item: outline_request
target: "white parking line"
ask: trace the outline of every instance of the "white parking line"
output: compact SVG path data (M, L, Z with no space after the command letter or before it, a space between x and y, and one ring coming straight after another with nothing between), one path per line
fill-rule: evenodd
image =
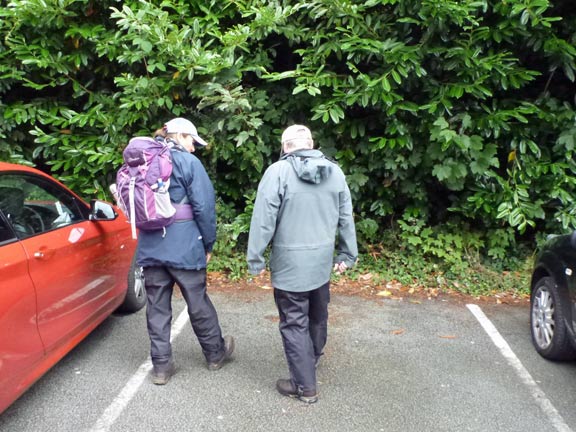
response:
M521 380L529 389L531 394L537 403L549 419L557 431L562 432L572 432L571 428L567 425L562 417L539 387L530 374L492 323L483 312L479 306L472 304L468 304L467 307L480 323L493 342L507 361L514 369Z
M129 380L110 405L109 405L101 416L89 430L89 432L107 432L134 396L148 375L153 366L149 357L138 369L134 375ZM188 321L187 309L185 307L171 327L171 342L177 337Z

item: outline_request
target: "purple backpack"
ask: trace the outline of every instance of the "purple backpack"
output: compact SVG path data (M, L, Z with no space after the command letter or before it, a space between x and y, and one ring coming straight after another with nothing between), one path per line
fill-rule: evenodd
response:
M176 210L171 202L168 190L172 168L172 162L170 148L163 142L147 137L136 137L131 139L123 152L124 163L117 173L117 181L118 203L129 219L132 227L132 237L136 239L136 228L143 230L154 230L163 229L174 221Z

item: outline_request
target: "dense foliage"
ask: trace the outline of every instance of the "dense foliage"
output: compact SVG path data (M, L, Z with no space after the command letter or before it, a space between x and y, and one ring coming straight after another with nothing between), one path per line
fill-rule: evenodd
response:
M214 178L224 216L237 221L228 227L234 239L247 227L245 210L264 168L277 158L281 129L297 121L311 126L317 144L344 167L354 197L360 239L366 251L384 235L410 251L453 262L477 253L502 260L521 237L533 238L535 233L576 227L576 210L571 202L576 190L575 142L576 11L570 0L319 0L301 1L291 0L124 0L0 0L0 159L34 164L54 172L80 193L104 196L121 159L121 150L131 135L150 133L173 115L189 117L213 145L199 152Z

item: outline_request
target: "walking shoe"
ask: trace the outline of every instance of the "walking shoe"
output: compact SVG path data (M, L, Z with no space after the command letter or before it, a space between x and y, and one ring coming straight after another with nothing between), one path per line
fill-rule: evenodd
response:
M165 364L154 365L152 372L152 382L157 385L165 385L170 379L175 372L175 366L172 360Z
M288 379L279 379L276 384L276 387L279 393L285 396L288 396L292 398L296 398L303 402L310 404L317 402L318 398L317 393L311 390L304 391L297 387L293 385L292 381Z
M218 370L222 367L225 362L230 359L235 347L235 342L233 336L224 336L224 355L219 361L215 362L209 362L207 366L209 370L213 371Z

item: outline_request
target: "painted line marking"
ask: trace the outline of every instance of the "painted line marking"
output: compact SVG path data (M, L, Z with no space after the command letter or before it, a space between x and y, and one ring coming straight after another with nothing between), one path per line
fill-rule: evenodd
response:
M145 380L152 368L152 363L149 356L146 361L140 365L137 371L128 381L124 387L95 423L89 430L89 432L108 432L113 424L135 395ZM187 307L186 306L173 324L171 330L171 342L178 336L188 321Z
M528 388L532 396L558 432L572 432L572 429L567 425L562 417L550 401L512 350L509 345L500 334L496 328L483 312L479 306L472 304L468 304L467 307L480 323L486 332L503 356L514 369L521 380Z

